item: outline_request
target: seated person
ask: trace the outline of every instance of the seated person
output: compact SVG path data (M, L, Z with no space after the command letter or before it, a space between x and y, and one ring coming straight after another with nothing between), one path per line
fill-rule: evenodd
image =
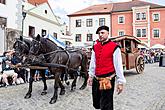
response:
M2 74L3 80L3 81L6 85L6 88L9 84L8 78L11 78L12 79L11 83L12 81L12 85L16 85L16 81L17 77L18 74L13 71L15 70L12 70L11 65L11 60L10 62L13 53L15 52L13 51L7 51L9 52L4 52L4 57L5 57L2 61L2 69L1 73L4 73Z
M12 66L14 70L14 72L18 74L16 82L17 84L21 84L25 82L24 81L23 79L25 79L25 69L20 67L21 65L21 59L19 59L13 52L13 57L11 59Z

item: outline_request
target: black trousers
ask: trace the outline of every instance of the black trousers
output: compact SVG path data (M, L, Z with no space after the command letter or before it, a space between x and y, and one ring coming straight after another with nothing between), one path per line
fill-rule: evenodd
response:
M111 81L112 88L108 90L99 90L99 81L95 78L93 79L92 90L93 103L93 107L94 105L95 109L108 110L113 110L113 99L114 87L115 83L115 79L114 77Z

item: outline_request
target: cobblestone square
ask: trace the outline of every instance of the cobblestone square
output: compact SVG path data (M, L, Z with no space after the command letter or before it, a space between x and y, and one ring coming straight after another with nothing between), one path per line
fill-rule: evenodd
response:
M24 99L25 94L28 90L28 84L24 84L15 86L3 87L0 88L0 110L94 110L93 105L92 107L91 87L88 86L85 90L79 90L78 88L81 83L81 79L78 80L78 85L77 89L73 92L70 91L70 87L66 85L66 94L62 96L58 95L60 96L55 104L49 104L49 102L53 94L53 90L54 80L47 80L48 90L48 94L44 96L41 96L40 94L43 88L43 84L42 81L34 82L33 84L33 88L32 97L29 99ZM154 64L146 64L144 74L136 74L136 72L133 68L133 70L125 71L125 76L127 80L127 85L126 83L125 88L122 94L118 95L114 92L114 102L115 110L165 110L165 67L159 67L157 62Z

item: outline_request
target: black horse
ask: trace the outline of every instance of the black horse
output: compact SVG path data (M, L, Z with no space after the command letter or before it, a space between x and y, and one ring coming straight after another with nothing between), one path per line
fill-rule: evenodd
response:
M19 37L21 38L17 38L15 43L14 43L13 47L15 51L15 55L20 59L22 59L22 63L24 64L24 60L28 57L31 43L32 41L30 39L26 39L21 36ZM45 73L45 69L41 69L39 70L42 78L42 80L44 84L44 88L42 92L41 91L41 95L43 95L47 94L47 87ZM30 69L30 73L29 84L29 92L33 91L32 90L32 83L34 79L33 80L36 70L37 69Z
M61 89L60 94L61 95L65 94L65 88L61 82L60 77L60 76L62 73L66 73L66 71L67 69L68 73L72 73L68 71L75 71L76 71L76 74L73 74L74 78L74 79L71 86L71 90L73 90L76 86L77 74L78 76L77 72L81 66L80 75L84 77L85 80L80 88L80 89L84 89L87 85L87 81L88 77L87 68L88 59L86 53L81 50L77 50L69 51L63 49L57 46L55 43L48 39L40 37L40 35L37 35L37 37L33 39L30 50L30 54L40 57L36 58L38 60L34 60L34 59L35 58L29 55L29 60L32 59L33 59L33 61L39 61L38 59L42 60L42 61L44 60L51 65L49 65L51 71L54 75L55 77L54 90L54 94L50 101L50 104L52 104L56 102L58 96L57 91L58 93L58 87L62 88ZM26 97L31 95L31 91L26 94Z

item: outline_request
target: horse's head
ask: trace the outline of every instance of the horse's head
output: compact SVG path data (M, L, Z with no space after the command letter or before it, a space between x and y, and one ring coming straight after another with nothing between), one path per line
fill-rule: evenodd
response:
M30 50L30 54L36 55L49 53L50 52L57 50L58 48L57 44L56 44L52 41L46 38L41 37L38 33L37 37L34 37L31 44Z
M17 57L21 57L26 54L28 54L29 50L30 45L29 47L28 44L24 41L22 36L19 37L21 38L17 38L15 43L14 43L13 47L15 51L15 53Z
M41 41L41 36L38 34L36 38L34 36L33 38L30 49L30 54L35 55L39 55L40 53L39 52L41 49L41 44L42 46Z

